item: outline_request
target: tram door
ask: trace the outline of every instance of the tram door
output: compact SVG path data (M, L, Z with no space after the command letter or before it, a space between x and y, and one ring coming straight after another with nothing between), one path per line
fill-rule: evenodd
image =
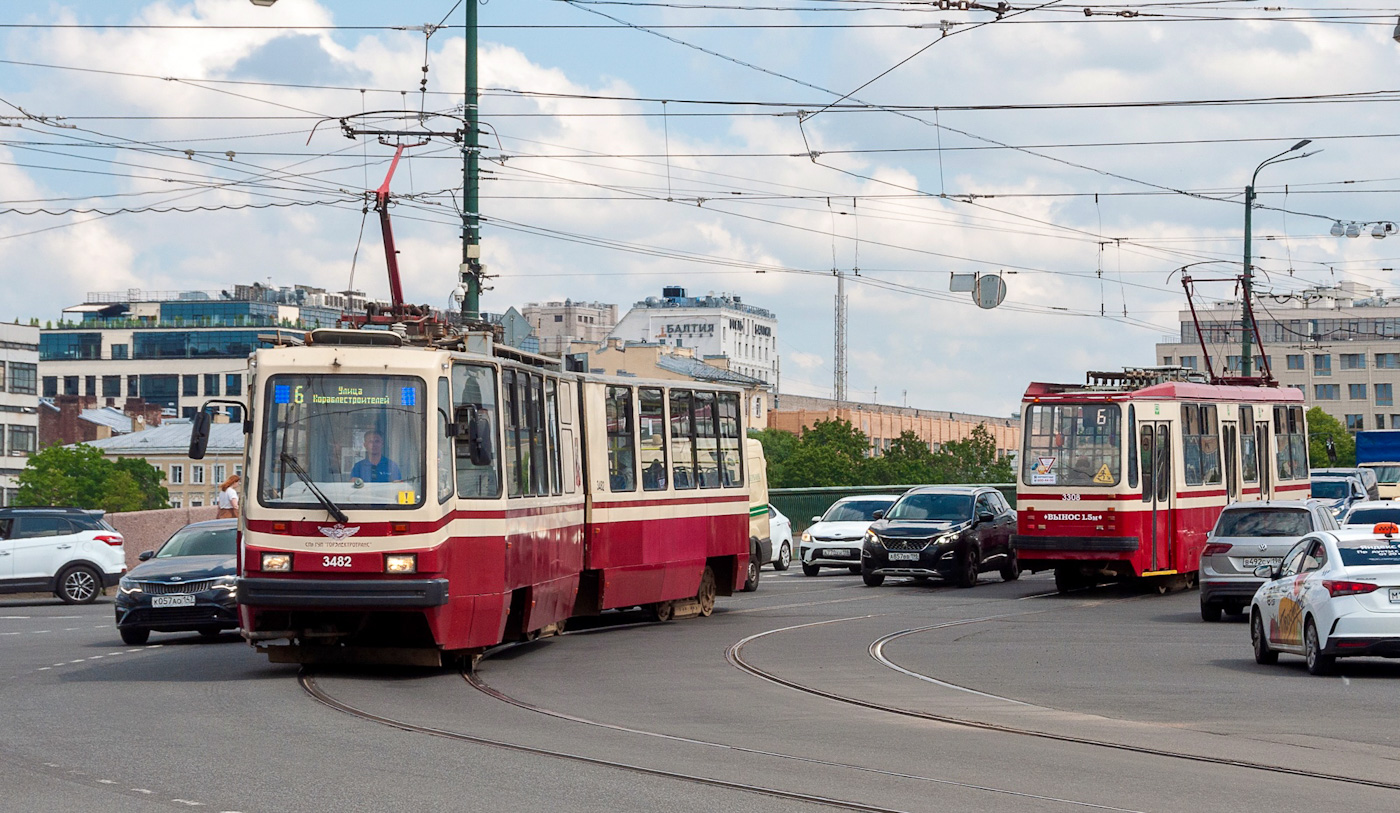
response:
M1259 472L1260 499L1265 501L1273 499L1273 487L1275 468L1275 461L1273 451L1270 445L1269 423L1255 421L1257 467Z
M1151 545L1151 571L1170 569L1171 521L1170 509L1175 490L1172 469L1170 422L1143 422L1140 426L1140 458L1142 462L1143 502L1151 506L1146 513L1147 520L1143 541Z
M1227 502L1234 502L1240 498L1240 481L1237 434L1237 425L1233 422L1222 422L1222 440L1224 448L1225 482L1227 494Z

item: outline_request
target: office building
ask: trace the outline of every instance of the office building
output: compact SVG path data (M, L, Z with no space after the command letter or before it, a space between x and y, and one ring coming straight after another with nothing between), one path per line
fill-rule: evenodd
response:
M779 357L776 348L777 318L770 310L743 303L739 296L731 294L688 296L684 287L667 286L660 297L651 297L636 303L609 334L626 342L652 343L675 347L691 347L699 358L722 356L728 357L731 371L760 380L778 390Z
M26 465L28 456L38 450L38 373L40 329L36 326L0 323L0 459L0 505L11 506L18 486L17 478Z
M560 356L568 353L573 343L601 344L617 324L617 305L597 302L577 302L567 299L563 301L537 302L528 303L522 311L539 342L539 352L548 355Z

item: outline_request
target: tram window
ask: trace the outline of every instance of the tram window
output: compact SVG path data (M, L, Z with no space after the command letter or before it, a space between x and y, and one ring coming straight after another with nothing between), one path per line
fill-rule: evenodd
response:
M720 473L723 486L732 487L745 485L742 474L742 461L738 395L733 393L720 393L717 397L717 404L719 419L720 454L721 458Z
M549 459L547 447L543 378L536 373L528 376L527 411L528 446L522 445L522 464L525 474L525 481L530 495L541 496L549 494Z
M524 495L525 491L520 460L520 433L523 420L523 379L527 376L512 369L503 369L502 374L502 383L504 430L505 439L503 453L505 464L505 477L508 495L512 497Z
M606 390L606 424L608 444L607 449L611 492L632 491L636 490L635 471L635 442L632 417L631 392L630 387L608 386Z
M426 484L424 449L428 424L426 388L422 379L408 376L285 374L272 377L263 390L266 401L266 429L258 479L258 500L267 507L324 509L321 495L341 508L364 507L395 509L422 506Z
M1253 406L1240 406L1238 410L1239 416L1239 435L1241 463L1244 482L1257 482L1258 475L1253 414L1254 410Z
M716 414L715 394L711 392L696 392L694 403L697 478L701 488L720 488L719 455Z
M1138 485L1139 474L1138 465L1138 445L1132 440L1137 437L1134 405L1130 404L1128 408L1128 470L1127 474L1129 487L1135 489Z
M1025 424L1023 479L1027 485L1104 487L1116 485L1120 482L1122 454L1122 413L1117 404L1036 404L1029 407Z
M1142 487L1142 501L1146 503L1152 502L1155 491L1154 467L1153 463L1154 431L1151 425L1145 425L1141 432Z
M561 482L561 457L559 423L558 382L552 378L545 381L547 430L550 450L549 460L550 488L551 493L557 495L562 493Z
M458 497L466 499L499 497L500 483L497 427L499 423L495 370L490 366L458 364L453 366L453 416L460 430L455 442L455 462Z
M437 494L439 503L445 502L452 497L454 490L454 463L450 440L447 435L451 405L451 389L449 381L445 376L439 379L438 391L437 420L438 429L436 441L437 445L437 479L438 483Z
M1301 407L1275 406L1274 411L1274 426L1278 476L1280 480L1308 479L1309 467L1307 456L1305 425Z
M666 415L662 388L639 388L639 442L642 484L645 491L665 490L667 486L667 476L665 434Z
M1184 404L1182 408L1183 462L1185 481L1187 485L1217 484L1221 482L1220 449L1218 430L1217 409L1215 405Z
M693 417L691 411L694 393L688 390L671 390L669 403L673 481L673 487L677 489L691 489L696 487L695 466L695 442Z

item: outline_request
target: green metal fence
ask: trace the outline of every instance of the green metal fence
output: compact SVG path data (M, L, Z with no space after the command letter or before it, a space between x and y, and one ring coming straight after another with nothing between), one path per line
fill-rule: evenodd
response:
M883 486L820 487L810 488L789 488L769 489L769 502L791 520L794 539L813 524L812 517L821 515L838 500L845 497L869 494L901 494L916 485L889 485ZM1011 505L1015 505L1015 484L989 484L1001 491Z

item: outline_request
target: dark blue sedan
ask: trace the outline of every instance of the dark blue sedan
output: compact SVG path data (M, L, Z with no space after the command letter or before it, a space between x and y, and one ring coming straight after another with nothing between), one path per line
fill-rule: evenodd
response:
M176 532L159 550L141 554L142 563L131 570L120 580L115 611L116 625L124 642L133 645L144 644L152 631L163 632L195 631L211 639L225 630L238 628L236 587L237 521L231 518L190 524Z

